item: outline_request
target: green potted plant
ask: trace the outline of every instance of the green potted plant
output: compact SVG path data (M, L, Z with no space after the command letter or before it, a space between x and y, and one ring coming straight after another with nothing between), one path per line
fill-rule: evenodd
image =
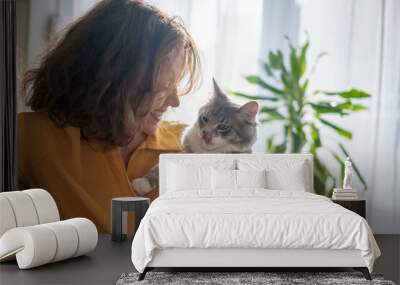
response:
M365 111L367 107L354 101L371 96L365 92L357 89L329 92L318 90L310 91L308 85L312 74L319 60L325 53L319 54L309 72L307 74L307 53L309 46L308 39L305 44L299 47L295 47L289 42L290 51L286 59L281 50L274 52L269 52L267 59L262 64L264 75L250 75L244 76L248 83L258 85L265 93L261 95L251 95L238 92L229 92L233 95L261 102L260 123L264 124L274 121L281 123L281 132L282 141L275 142L275 135L271 135L266 142L266 151L272 153L293 153L308 152L314 155L314 188L316 193L330 197L332 193L333 186L339 184L331 170L321 161L319 154L325 138L321 138L320 127L325 126L333 130L338 135L347 139L352 140L352 132L330 121L329 117L333 115L342 116L348 116L355 112ZM339 143L340 154L330 150L330 154L340 165L341 172L339 176L342 181L344 165L344 159L350 155L343 145ZM367 187L364 179L353 160L353 167L365 190Z

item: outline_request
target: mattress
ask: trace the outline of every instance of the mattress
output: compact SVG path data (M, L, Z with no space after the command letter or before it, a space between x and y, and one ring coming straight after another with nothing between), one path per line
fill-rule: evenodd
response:
M223 191L218 195L199 195L199 191L190 191L165 193L154 201L143 219L135 235L132 245L132 261L136 269L141 273L152 260L156 250L171 249L175 248L188 249L305 249L359 250L367 267L372 271L374 260L379 256L380 252L369 226L364 218L332 202L328 198L307 192L257 189L248 189L234 192Z

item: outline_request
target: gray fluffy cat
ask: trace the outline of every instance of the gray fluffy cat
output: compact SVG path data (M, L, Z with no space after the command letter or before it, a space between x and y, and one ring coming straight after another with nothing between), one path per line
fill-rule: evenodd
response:
M183 143L184 152L191 153L250 153L252 146L257 138L257 127L256 118L259 108L257 101L251 101L240 106L230 101L226 94L222 92L214 79L214 92L213 96L207 104L200 108L198 120L188 131L184 136ZM142 195L147 193L154 189L158 188L159 172L157 164L143 177L134 179L131 184L137 192Z

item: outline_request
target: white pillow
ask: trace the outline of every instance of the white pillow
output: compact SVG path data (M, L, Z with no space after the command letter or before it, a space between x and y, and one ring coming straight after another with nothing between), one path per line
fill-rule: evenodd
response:
M211 170L212 175L211 179L212 183L212 189L215 190L222 190L220 189L229 190L236 190L236 170L224 169L220 169L212 168L212 172Z
M267 188L267 178L265 169L261 170L238 170L218 169L212 168L212 189L217 191L220 190L237 190L243 188Z
M211 167L207 166L197 166L191 165L189 166L181 164L172 163L168 163L168 167L167 174L168 172L167 185L167 191L179 191L192 190L211 189Z
M305 163L293 164L291 167L284 170L274 169L268 170L267 173L268 188L274 190L279 190L302 191L306 191L306 187L307 183L306 182Z
M266 169L266 173L267 189L276 190L305 191L308 187L309 183L307 177L307 167L306 160L283 160L278 159L274 160L248 159L239 159L238 162L238 169L243 170L251 170L255 171L261 169Z
M264 169L260 170L235 170L236 174L237 188L267 188L267 171Z

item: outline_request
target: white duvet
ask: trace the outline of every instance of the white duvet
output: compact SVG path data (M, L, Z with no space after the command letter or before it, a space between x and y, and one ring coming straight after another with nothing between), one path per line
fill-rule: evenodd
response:
M345 249L359 249L367 267L372 272L374 260L380 255L380 251L372 234L370 227L362 217L332 202L328 198L305 192L250 189L231 192L206 193L202 192L200 196L198 191L190 191L166 193L154 201L143 219L134 238L132 246L132 261L136 269L141 273L152 258L155 249L176 248L258 248Z

